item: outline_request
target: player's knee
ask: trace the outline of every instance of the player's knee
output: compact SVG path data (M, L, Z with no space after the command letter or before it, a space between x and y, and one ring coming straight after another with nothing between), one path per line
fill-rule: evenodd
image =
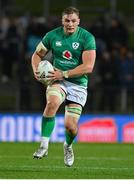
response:
M53 113L51 114L56 113L57 110L59 106L59 103L55 101L48 101L46 107L46 112L50 114Z

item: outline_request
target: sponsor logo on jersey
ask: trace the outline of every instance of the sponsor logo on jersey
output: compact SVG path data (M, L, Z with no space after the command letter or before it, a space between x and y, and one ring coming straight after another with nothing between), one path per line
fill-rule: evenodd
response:
M73 49L76 49L74 50L78 49L79 45L79 43L77 42L73 42L72 45Z
M64 59L64 61L60 60L60 63L63 64L76 65L76 62L69 61L65 61Z
M56 41L56 46L61 47L62 45L61 41Z
M63 56L64 58L69 60L72 59L72 55L70 51L66 50L63 52Z

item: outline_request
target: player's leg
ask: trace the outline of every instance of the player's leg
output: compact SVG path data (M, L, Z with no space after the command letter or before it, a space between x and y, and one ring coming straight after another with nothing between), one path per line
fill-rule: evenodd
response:
M69 82L67 81L65 81L65 84L67 88L66 106L65 119L65 126L66 130L65 134L66 136L66 140L64 144L64 161L65 165L70 166L73 164L74 160L74 156L72 147L72 143L77 134L78 129L77 124L78 126L78 121L80 117L82 110L82 106L83 108L86 102L87 96L87 89L83 87L77 85Z
M49 87L46 92L47 99L47 103L42 117L41 132L41 144L39 149L33 154L34 158L41 158L46 155L48 154L48 150L49 140L51 135L54 128L55 122L55 116L58 109L60 105L61 105L65 98L65 93L58 85L54 85L50 87Z
M72 166L74 161L74 155L73 151L72 146L73 141L77 134L78 128L78 121L80 117L82 110L82 106L74 103L73 103L66 105L65 118L65 127L66 131L65 133L66 139L64 143L64 161L65 165L70 166Z

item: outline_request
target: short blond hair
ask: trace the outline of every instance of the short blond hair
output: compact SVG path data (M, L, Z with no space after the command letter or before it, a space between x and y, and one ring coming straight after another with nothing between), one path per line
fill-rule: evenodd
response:
M68 7L65 9L64 10L62 13L62 17L63 16L66 14L73 14L73 13L77 14L78 18L79 16L79 10L76 8L72 6Z

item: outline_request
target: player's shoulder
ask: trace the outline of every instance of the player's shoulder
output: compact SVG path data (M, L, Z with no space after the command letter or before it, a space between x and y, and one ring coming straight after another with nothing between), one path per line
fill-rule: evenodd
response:
M79 31L82 35L87 37L88 36L92 38L93 37L94 39L94 35L90 32L84 28L80 27L79 26Z

